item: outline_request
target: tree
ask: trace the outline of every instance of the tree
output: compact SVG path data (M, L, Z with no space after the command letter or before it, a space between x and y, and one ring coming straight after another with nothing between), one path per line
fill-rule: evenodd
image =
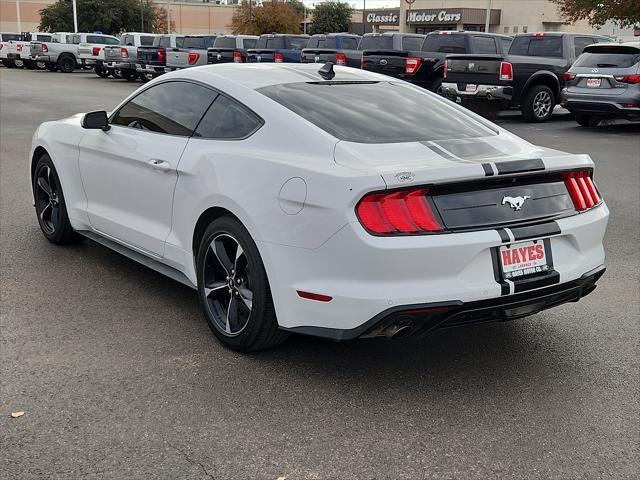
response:
M98 31L109 34L117 34L127 31L139 31L143 27L143 31L158 32L166 32L166 11L149 0L144 1L138 0L77 0L78 32L89 32ZM43 31L73 31L74 26L72 0L59 0L39 11L41 18L39 29ZM141 22L141 8L143 14L144 26Z
M633 26L640 23L640 0L551 0L558 5L558 8L561 14L571 22L575 22L579 20L587 19L591 26L598 27L611 20L623 27Z
M260 3L252 2L252 22L249 21L249 2L246 0L233 13L231 28L234 34L249 34L260 35L266 33L281 33L298 34L301 30L302 17L291 3L280 0L265 0Z
M314 34L332 32L345 32L349 31L353 9L347 2L333 1L324 2L316 5L313 14L313 20L310 26L310 33Z

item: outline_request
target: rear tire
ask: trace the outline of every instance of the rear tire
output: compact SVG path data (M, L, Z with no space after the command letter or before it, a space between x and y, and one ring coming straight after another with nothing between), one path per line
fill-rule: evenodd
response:
M123 78L122 73L123 72L119 69L110 69L109 71L113 78L117 79L121 79Z
M57 66L60 71L64 73L73 73L77 66L76 60L73 56L69 55L65 55L58 59Z
M38 61L37 61L33 64L35 64L35 68L38 70L45 70L47 69L47 65L46 62Z
M603 119L598 117L582 114L576 114L575 119L578 124L583 127L596 127L601 123Z
M551 118L555 104L554 94L550 88L544 85L533 85L526 93L522 101L521 110L525 119L530 122L534 122L538 123L545 122Z
M147 73L141 73L143 72L139 73L139 77L143 83L147 83L148 82L154 78L153 74Z
M102 78L107 78L109 75L109 71L103 67L101 66L95 66L94 69L94 73L95 71L96 75Z
M258 250L249 233L239 221L231 217L222 217L212 221L203 235L197 257L198 293L203 314L212 332L223 344L232 349L244 352L272 347L281 343L288 337L289 333L279 330L267 275Z
M68 217L65 200L57 172L49 155L45 153L38 159L32 180L37 218L42 232L45 237L49 242L59 245L81 242L84 238L73 230Z
M15 59L14 61L13 59L14 66L17 68L23 68L25 67L25 63L24 60L20 59Z

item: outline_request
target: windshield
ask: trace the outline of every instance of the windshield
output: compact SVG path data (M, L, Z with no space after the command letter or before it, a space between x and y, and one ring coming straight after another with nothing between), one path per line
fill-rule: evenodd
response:
M302 82L268 86L257 90L261 93L287 108L340 140L362 143L389 143L427 141L483 137L497 134L493 130L467 116L444 100L434 95L403 84L392 82Z
M376 35L372 36L364 36L361 40L358 49L361 50L386 50L393 49L393 38L390 36L379 36Z

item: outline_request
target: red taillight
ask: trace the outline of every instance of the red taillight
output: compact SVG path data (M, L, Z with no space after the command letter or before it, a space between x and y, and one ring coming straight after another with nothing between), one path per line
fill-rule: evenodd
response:
M48 52L48 48L47 44L41 44L42 51L44 52Z
M127 48L121 47L120 52L121 57L123 58L127 58L129 57L129 53Z
M447 69L448 63L446 59L445 59L444 63L443 74L443 78L446 78L447 74Z
M582 211L587 210L599 204L601 200L591 177L591 172L587 171L581 171L577 172L571 172L565 175L565 184L577 211Z
M280 53L275 53L274 58L274 62L277 63L282 63L284 62L284 58L282 54Z
M243 63L243 60L242 55L240 51L234 51L233 54L233 62L236 63Z
M417 57L409 57L405 59L405 74L411 75L415 74L420 67L421 63L421 58Z
M188 64L191 65L196 65L200 57L200 54L196 52L193 52L188 54Z
M331 296L324 295L310 292L302 291L298 290L297 293L299 297L307 299L312 300L323 302L328 302L332 300Z
M340 53L336 53L336 64L339 65L346 65L346 56L344 53L338 52Z
M614 76L615 80L619 82L627 83L632 84L636 84L640 83L640 74L631 74L633 75L618 76Z
M159 62L165 62L166 60L165 50L164 48L160 48L157 53L157 58Z
M98 56L100 53L100 47L92 47L92 55L94 56Z
M16 46L16 50L17 52L21 52L23 48L23 45L21 44L17 44Z
M443 231L443 227L433 212L427 198L425 189L382 193L367 194L357 205L356 210L359 221L366 230L373 234L388 235L414 234Z
M568 72L564 72L563 76L563 80L566 81L570 81L576 78L576 73L570 72L566 71Z
M501 62L500 65L500 80L505 81L509 81L513 80L513 68L511 63L507 62Z

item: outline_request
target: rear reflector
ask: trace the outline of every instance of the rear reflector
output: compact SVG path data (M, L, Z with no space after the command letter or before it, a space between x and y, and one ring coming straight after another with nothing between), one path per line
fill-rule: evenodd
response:
M513 80L513 68L511 63L507 62L501 62L500 65L500 80L505 81L509 81Z
M92 47L92 55L94 56L98 56L100 53L100 47Z
M337 53L336 54L336 64L339 65L346 65L346 55L343 53L339 52Z
M127 48L121 47L120 52L122 58L127 58L129 57L129 53Z
M405 74L411 75L415 74L420 67L421 63L421 58L417 57L409 57L405 59Z
M48 52L48 48L47 44L42 44L41 47L43 52Z
M283 63L284 59L283 55L280 53L275 53L274 58L274 62L277 63Z
M432 210L426 195L427 189L416 189L391 192L369 194L362 198L356 207L356 214L363 227L370 233L377 235L398 235L440 232L443 228L440 222Z
M577 211L584 211L590 209L599 204L601 200L591 176L591 171L580 171L578 172L570 172L565 175L565 184Z
M332 297L330 296L314 293L303 291L297 291L298 296L302 298L323 302L328 302L332 300Z
M242 55L240 51L234 51L233 54L233 62L236 63L243 63Z
M200 57L200 54L195 52L193 52L188 54L188 61L189 65L196 65Z

